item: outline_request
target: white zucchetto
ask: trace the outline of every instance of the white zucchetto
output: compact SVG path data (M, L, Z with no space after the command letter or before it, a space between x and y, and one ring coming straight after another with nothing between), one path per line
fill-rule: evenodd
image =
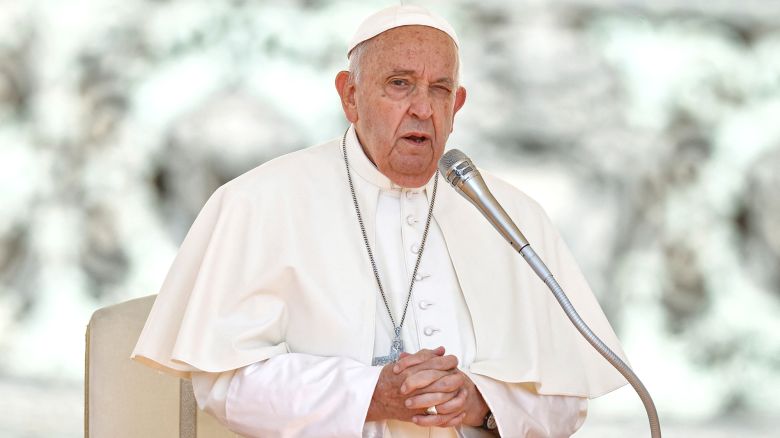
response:
M350 41L347 53L348 58L353 49L359 44L391 29L403 26L418 25L431 27L439 30L445 33L459 46L459 42L453 27L447 21L441 17L432 13L423 7L408 5L396 5L384 9L373 14L366 18L360 25Z

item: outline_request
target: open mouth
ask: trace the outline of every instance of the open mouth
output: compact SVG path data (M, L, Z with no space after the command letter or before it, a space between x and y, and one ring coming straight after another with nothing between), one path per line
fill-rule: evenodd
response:
M406 140L417 144L421 144L428 140L428 136L411 135L410 135L402 137Z

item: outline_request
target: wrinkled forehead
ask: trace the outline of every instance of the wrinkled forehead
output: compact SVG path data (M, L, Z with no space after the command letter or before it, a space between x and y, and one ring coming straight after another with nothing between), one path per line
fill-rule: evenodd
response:
M459 45L458 39L453 27L444 19L419 6L405 5L395 5L382 10L367 17L360 25L350 41L347 52L348 59L354 48L363 42L370 40L393 29L408 26L423 26L439 30L448 36L452 41L457 49Z
M453 61L457 62L458 52L456 43L446 34L436 29L424 26L412 25L399 27L386 31L359 45L369 46L372 58L401 60L418 61L422 58L427 61L447 63Z

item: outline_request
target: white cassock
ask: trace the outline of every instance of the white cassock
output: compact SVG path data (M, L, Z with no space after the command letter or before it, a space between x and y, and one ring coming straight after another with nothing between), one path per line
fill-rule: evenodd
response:
M392 325L379 295L354 212L339 140L274 159L224 185L212 196L194 223L167 277L132 357L180 376L191 377L199 405L235 431L245 436L390 437L488 437L480 428L423 428L402 421L364 422L365 417L381 367L370 366L373 357L389 354ZM440 179L432 221L402 333L406 352L442 347L459 358L459 366L475 383L494 414L503 437L567 437L583 425L588 400L626 383L578 334L543 284L480 215ZM392 184L365 156L351 127L347 137L347 147L358 200L383 284L396 320L400 320L424 227L434 180L419 189L403 189ZM623 358L619 343L566 248L538 205L510 186L487 175L488 184L557 278L585 321Z

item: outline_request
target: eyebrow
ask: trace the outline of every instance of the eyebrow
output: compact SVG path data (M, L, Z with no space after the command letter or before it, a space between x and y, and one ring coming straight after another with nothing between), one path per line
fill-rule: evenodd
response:
M399 75L412 75L416 72L413 70L394 70L389 73L388 77ZM443 77L433 81L433 83L438 84L444 84L450 86L454 86L454 80L447 77Z

